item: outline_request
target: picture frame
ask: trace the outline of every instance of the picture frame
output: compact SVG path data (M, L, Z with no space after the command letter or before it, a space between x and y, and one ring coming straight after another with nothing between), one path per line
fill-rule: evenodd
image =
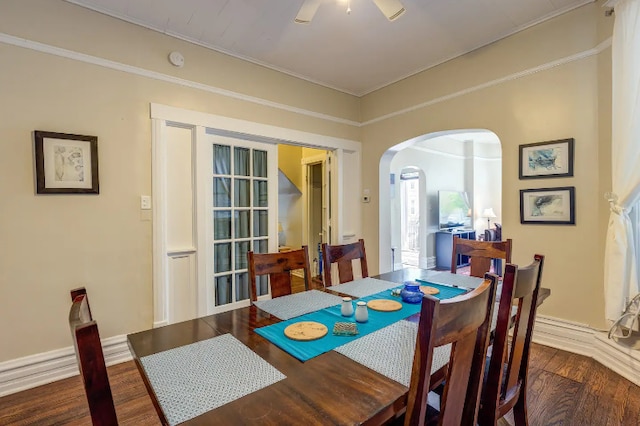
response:
M97 136L91 136L70 134L36 130L34 134L36 183L36 194L99 194L99 189Z
M573 176L574 151L574 138L564 139L519 145L519 179L553 178L558 177L569 177Z
M520 190L520 224L575 225L575 187L558 187L554 188L526 189Z

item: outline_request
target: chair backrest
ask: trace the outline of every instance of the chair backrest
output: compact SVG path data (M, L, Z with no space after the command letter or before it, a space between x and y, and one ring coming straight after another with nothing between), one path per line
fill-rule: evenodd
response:
M475 425L489 337L491 320L495 299L497 276L493 274L487 274L485 281L477 288L471 292L451 299L440 301L434 297L427 295L423 297L405 417L405 425L423 425L427 414L427 396L429 392L433 351L435 347L452 344L450 360L441 401L438 424L451 425Z
M304 271L304 277L305 289L310 289L310 270L308 252L307 246L302 246L301 249L284 252L259 254L252 251L247 252L249 266L250 296L252 301L257 300L257 295L256 276L269 275L271 290L271 296L274 298L290 294L292 294L291 271L301 269Z
M484 277L484 274L490 271L491 265L493 259L504 259L507 263L511 262L511 254L512 240L508 239L505 241L479 241L461 238L454 236L453 241L451 272L456 274L458 262L456 258L460 255L470 257L470 275L477 277Z
M85 288L71 290L72 303L69 314L69 325L73 339L76 356L80 372L83 382L91 416L93 425L118 425L117 419L102 348L97 325L92 317Z
M368 271L364 240L359 238L358 242L341 245L330 245L326 243L322 244L324 283L326 287L332 286L331 269L331 265L337 262L338 268L339 283L343 283L354 280L352 260L360 260L362 277L368 277Z
M526 416L525 397L530 348L544 261L544 255L535 254L533 263L525 267L520 268L512 264L507 264L505 269L491 356L482 393L479 424L493 424L514 407L520 399L521 406L514 410L514 417ZM517 313L513 322L512 305L517 301ZM509 329L513 326L510 352L508 343L509 339ZM515 424L526 424L517 419Z

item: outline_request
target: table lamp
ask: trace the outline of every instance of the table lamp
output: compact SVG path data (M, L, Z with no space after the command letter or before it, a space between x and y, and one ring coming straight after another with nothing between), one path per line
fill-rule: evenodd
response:
M490 219L495 218L497 217L495 213L492 208L487 208L485 209L484 210L482 216L487 218L487 229L490 229Z

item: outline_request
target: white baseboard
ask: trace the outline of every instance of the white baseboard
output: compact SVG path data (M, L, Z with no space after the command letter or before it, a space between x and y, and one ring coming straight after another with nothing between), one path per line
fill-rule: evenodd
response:
M640 351L627 348L607 338L605 333L594 330L587 325L539 315L534 329L533 342L590 357L635 384L640 386ZM73 347L56 350L0 363L0 397L73 376L78 374L78 370ZM127 361L132 359L126 340L126 336L122 335L102 340L106 364L111 365Z
M7 361L0 363L0 397L53 382L79 374L74 349L70 347ZM132 357L127 344L125 335L102 339L105 362L108 366L131 360Z
M426 258L426 269L435 269L436 265L436 258L435 256L431 256Z
M575 323L555 318L538 315L534 329L533 338L534 342L566 351L590 357L633 383L640 386L640 351L627 348L608 338L606 333L595 330L584 324Z

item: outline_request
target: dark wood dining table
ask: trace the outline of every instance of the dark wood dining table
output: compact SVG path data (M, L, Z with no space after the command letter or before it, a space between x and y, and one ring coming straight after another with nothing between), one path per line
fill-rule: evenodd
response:
M255 332L256 328L278 323L279 319L251 305L246 307L127 335L129 347L161 420L164 424L168 423L140 360L143 357L229 333L286 376L285 379L214 409L185 422L189 425L232 425L249 424L272 425L336 425L379 424L393 417L405 408L408 388L393 380L384 376L335 351L329 351L303 363ZM427 270L410 268L382 274L375 277L383 280L400 283L406 280L426 278ZM542 303L551 292L547 289L541 289L538 302Z

